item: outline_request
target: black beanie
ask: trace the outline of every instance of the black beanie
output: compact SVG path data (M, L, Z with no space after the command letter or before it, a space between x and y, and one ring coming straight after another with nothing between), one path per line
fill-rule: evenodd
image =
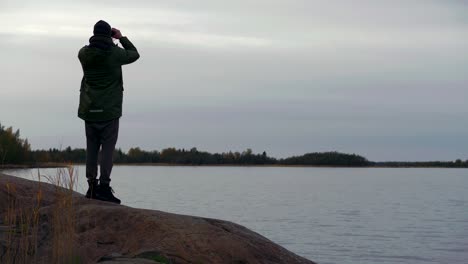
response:
M110 37L112 32L111 31L111 26L106 22L102 20L99 20L94 26L93 34L96 35L108 36Z

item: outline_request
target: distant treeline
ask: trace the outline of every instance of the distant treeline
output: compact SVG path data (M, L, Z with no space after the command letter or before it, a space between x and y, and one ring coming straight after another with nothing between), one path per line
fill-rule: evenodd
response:
M145 151L137 147L125 152L119 149L114 152L114 162L118 164L143 164L147 163L181 165L295 165L357 167L435 167L458 168L468 168L468 160L464 161L459 159L455 161L406 162L373 162L360 155L335 152L308 153L300 156L296 156L280 159L268 156L266 152L259 154L253 153L251 149L240 152L210 153L205 151L200 151L196 148L186 149L167 148L160 151ZM65 162L80 163L85 163L86 159L86 149L71 149L70 146L63 150L56 149L42 150L35 150L30 152L31 162L36 163L44 163L48 162L59 163Z
M145 151L138 148L131 148L127 153L119 149L114 152L114 163L134 163L138 164L149 163L172 164L177 165L305 165L328 166L368 166L370 163L363 157L353 154L345 154L337 152L313 153L282 159L278 159L268 156L266 152L256 154L250 149L240 152L211 153L204 151L200 151L196 148L186 149L167 148L160 151ZM44 150L36 150L31 152L32 161L40 163L49 162L63 162L84 163L86 160L86 149L72 149L69 147L63 150L54 149Z
M462 159L458 159L454 161L432 161L410 162L372 162L372 165L376 167L399 167L403 168L408 167L430 167L451 168L468 168L468 160L464 161L460 160Z
M147 163L160 164L183 165L291 165L330 166L355 167L449 167L468 168L468 160L464 161L460 160L444 162L440 161L426 162L375 162L369 161L364 157L354 154L348 154L337 152L308 153L300 156L294 156L282 159L278 159L267 155L265 151L261 153L255 153L250 149L240 152L209 153L205 151L201 151L196 148L186 149L167 148L160 151L147 151L137 148L131 148L127 153L118 148L114 153L114 162L118 164L143 164ZM19 130L14 131L12 127L6 128L0 125L0 166L8 164L9 165L55 163L86 163L86 150L78 148L73 150L70 146L64 149L31 150L27 139L21 139Z

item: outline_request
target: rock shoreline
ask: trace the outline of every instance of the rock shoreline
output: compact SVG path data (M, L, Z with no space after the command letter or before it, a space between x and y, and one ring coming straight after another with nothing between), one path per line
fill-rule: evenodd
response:
M0 263L5 263L7 258L11 259L15 251L16 257L23 252L23 259L29 258L38 263L53 263L65 255L70 260L77 263L164 263L223 264L227 263L246 264L266 263L313 264L313 262L297 255L278 245L257 233L232 222L215 219L175 214L154 210L138 209L84 198L81 194L63 189L47 183L40 183L11 176L0 174ZM24 223L28 218L20 215L29 212L36 212L31 222ZM24 231L26 225L33 226ZM36 203L40 196L40 204Z

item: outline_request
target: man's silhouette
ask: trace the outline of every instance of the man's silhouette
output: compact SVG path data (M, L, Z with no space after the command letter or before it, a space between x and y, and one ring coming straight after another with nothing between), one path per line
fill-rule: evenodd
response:
M113 154L118 137L119 125L119 119L122 115L123 87L122 71L121 66L136 61L140 56L135 46L117 29L113 28L106 22L101 20L94 25L93 35L89 40L89 44L80 49L78 56L81 63L84 75L81 82L78 116L85 121L85 128L87 141L86 172L89 188L86 194L86 198L103 200L120 204L120 200L116 198L110 185L110 177L113 165ZM97 179L98 163L98 154L102 146L100 165L100 176L99 183ZM119 40L124 49L114 44L112 38Z

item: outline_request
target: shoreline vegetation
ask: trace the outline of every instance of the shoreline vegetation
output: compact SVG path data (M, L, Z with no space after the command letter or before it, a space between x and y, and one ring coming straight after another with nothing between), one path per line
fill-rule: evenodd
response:
M160 151L156 150L148 151L137 148L130 148L128 152L118 149L114 153L114 165L139 165L162 166L264 166L287 167L344 167L389 168L468 168L468 160L463 161L459 159L452 161L424 161L416 162L406 161L376 162L359 155L342 153L336 151L307 153L303 155L280 158L271 157L264 151L260 153L255 153L250 149L240 152L234 152L212 153L201 151L196 148L186 149L167 148ZM64 149L31 150L28 140L20 138L20 130L14 131L12 127L5 128L0 123L0 169L42 168L65 167L70 164L84 164L86 160L86 149L68 147Z
M323 165L296 165L274 164L199 164L186 164L164 163L115 163L114 166L136 166L175 167L266 167L289 168L370 168L368 169L377 168L430 168L453 169L466 169L468 166L438 165L410 164L414 162L397 162L390 164L386 164L386 162L381 162L385 164L376 164L365 166L351 166ZM65 168L73 164L73 166L85 165L85 163L75 163L65 162L61 163L57 162L58 163L41 163L19 164L0 164L0 170L32 169Z

